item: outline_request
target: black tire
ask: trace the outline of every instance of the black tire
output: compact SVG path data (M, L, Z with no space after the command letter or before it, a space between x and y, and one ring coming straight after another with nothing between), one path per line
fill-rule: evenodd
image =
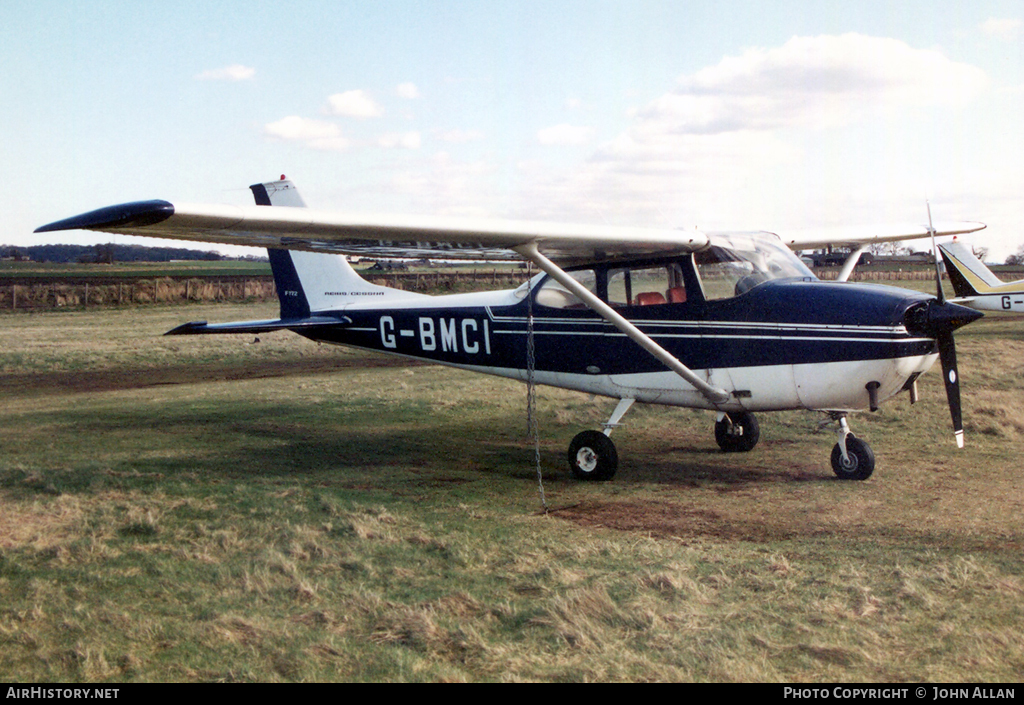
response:
M575 436L568 448L568 462L573 475L579 480L590 481L607 481L613 477L617 469L617 452L613 443L604 433L592 430L582 432Z
M843 462L842 452L838 443L834 446L831 456L831 463L833 471L839 479L863 481L867 479L872 475L875 465L875 459L872 451L868 444L851 434L846 437L847 463Z
M754 415L749 412L729 412L726 419L715 423L715 440L723 452L748 452L754 448L759 440L759 425Z

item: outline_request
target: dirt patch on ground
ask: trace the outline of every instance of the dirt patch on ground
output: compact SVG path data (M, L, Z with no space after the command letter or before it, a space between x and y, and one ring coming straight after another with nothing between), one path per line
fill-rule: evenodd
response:
M720 506L718 510L659 501L646 500L642 501L588 502L551 510L553 516L586 527L598 527L684 541L699 540L742 541L756 543L764 543L812 537L845 537L857 541L868 539L877 543L903 543L910 540L939 549L1018 555L1024 548L1022 542L1006 535L998 528L990 531L978 530L968 533L958 529L944 529L934 526L905 525L899 521L890 522L879 519L824 523L788 510L769 513L751 514L740 507Z
M328 373L336 370L355 367L364 368L405 367L427 364L402 358L376 357L356 360L336 359L312 359L224 364L186 364L153 368L104 370L84 372L57 372L0 374L0 393L15 394L45 394L50 392L71 393L129 390L162 385L189 384L230 380L270 378Z
M690 539L703 538L715 538L723 540L760 542L791 539L796 533L792 528L759 520L741 519L708 509L692 508L665 502L645 501L639 502L587 503L554 510L552 515L583 526L596 526L623 531L636 531L657 537Z

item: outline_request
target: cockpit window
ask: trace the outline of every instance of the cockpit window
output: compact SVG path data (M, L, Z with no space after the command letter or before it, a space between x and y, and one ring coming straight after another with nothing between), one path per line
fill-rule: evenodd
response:
M783 244L764 237L755 237L740 235L714 236L713 245L693 256L706 299L715 300L739 296L767 280L792 278L814 278L813 273Z

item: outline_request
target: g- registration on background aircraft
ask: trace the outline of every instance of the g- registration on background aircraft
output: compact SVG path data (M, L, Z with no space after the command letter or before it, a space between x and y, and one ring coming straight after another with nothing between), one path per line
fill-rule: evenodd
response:
M830 465L839 478L865 480L876 466L871 447L850 432L847 413L870 408L904 390L916 399L916 379L940 358L957 443L963 445L959 387L953 331L983 314L936 297L891 287L819 281L792 251L839 244L853 247L852 262L869 243L973 232L986 226L976 223L904 227L787 237L765 232L727 233L514 221L466 220L432 217L355 215L307 210L293 184L283 179L251 186L257 206L241 207L146 201L106 207L44 226L35 232L80 229L194 241L267 247L280 302L279 319L213 324L203 321L184 324L167 334L252 333L288 329L310 339L406 356L479 372L602 395L618 401L602 431L584 430L573 439L567 452L570 469L579 479L608 480L617 469L617 452L609 436L635 401L716 411L715 440L724 451L750 451L758 443L759 427L753 412L799 409L827 412L836 428L837 440ZM542 272L514 290L439 296L412 293L368 283L355 272L343 256L532 261Z
M1002 311L1018 313L1024 313L1024 280L1004 283L964 245L955 240L950 243L939 245L939 249L945 262L948 275L957 297L955 302L982 311Z

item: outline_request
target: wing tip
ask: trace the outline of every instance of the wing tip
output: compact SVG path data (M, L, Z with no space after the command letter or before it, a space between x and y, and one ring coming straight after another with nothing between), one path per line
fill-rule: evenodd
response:
M175 211L173 204L163 200L151 200L126 203L102 208L41 226L33 232L38 233L80 229L104 230L136 226L147 226L159 223L173 216Z

